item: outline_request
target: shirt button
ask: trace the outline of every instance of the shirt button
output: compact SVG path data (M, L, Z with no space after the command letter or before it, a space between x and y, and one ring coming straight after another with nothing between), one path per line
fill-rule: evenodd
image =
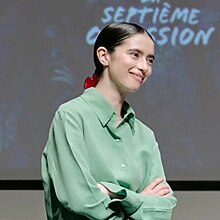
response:
M124 168L125 168L125 164L121 164L121 167Z

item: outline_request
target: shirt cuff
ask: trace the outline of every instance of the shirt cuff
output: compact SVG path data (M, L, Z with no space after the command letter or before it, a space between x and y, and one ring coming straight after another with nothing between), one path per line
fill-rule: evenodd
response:
M102 185L106 187L109 191L118 195L122 198L121 199L115 198L110 201L109 206L114 205L114 203L120 203L123 209L127 215L131 215L137 211L142 204L143 202L138 198L136 193L130 190L128 190L124 188L119 185L107 182L100 182Z
M105 182L101 182L101 184L105 186L110 192L114 193L119 196L123 199L112 199L110 203L109 202L109 207L113 206L117 206L118 202L124 211L126 215L133 219L153 219L170 220L171 218L173 208L176 206L176 198L172 196L172 197L150 196L146 196L132 191L113 183Z

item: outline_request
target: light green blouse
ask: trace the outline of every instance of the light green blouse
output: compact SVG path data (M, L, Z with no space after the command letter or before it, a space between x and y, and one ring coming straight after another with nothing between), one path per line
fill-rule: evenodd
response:
M47 143L42 156L42 175L44 187L46 208L48 219L70 220L87 219L125 219L148 220L167 220L171 219L172 209L176 206L176 201L175 197L146 196L140 194L143 189L157 177L165 177L158 146L153 133L150 129L135 118L135 114L132 108L125 102L123 106L123 119L119 126L115 127L117 117L111 104L94 88L86 89L82 95L60 106L56 113L51 126ZM122 199L112 199L97 187L97 183L101 183L112 192L122 196Z

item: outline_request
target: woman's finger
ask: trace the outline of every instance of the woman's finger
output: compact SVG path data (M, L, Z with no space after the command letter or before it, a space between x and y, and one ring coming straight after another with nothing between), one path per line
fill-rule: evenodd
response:
M170 187L166 184L160 183L162 184L157 185L153 190L155 194L157 194L161 191L165 190L170 191Z
M162 178L157 178L147 186L146 189L152 190L157 186L165 180Z
M170 193L170 189L162 189L164 190L160 190L156 195L159 196L165 196L169 194Z

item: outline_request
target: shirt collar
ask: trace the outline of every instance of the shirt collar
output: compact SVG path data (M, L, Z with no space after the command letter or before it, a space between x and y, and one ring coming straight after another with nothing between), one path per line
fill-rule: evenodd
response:
M86 89L82 95L81 96L85 101L93 110L101 122L104 127L111 119L114 114L116 114L113 107L98 90L92 87L93 88ZM123 121L128 121L128 122L131 127L133 133L134 131L135 113L128 103L125 101L123 105L122 110L124 113Z

